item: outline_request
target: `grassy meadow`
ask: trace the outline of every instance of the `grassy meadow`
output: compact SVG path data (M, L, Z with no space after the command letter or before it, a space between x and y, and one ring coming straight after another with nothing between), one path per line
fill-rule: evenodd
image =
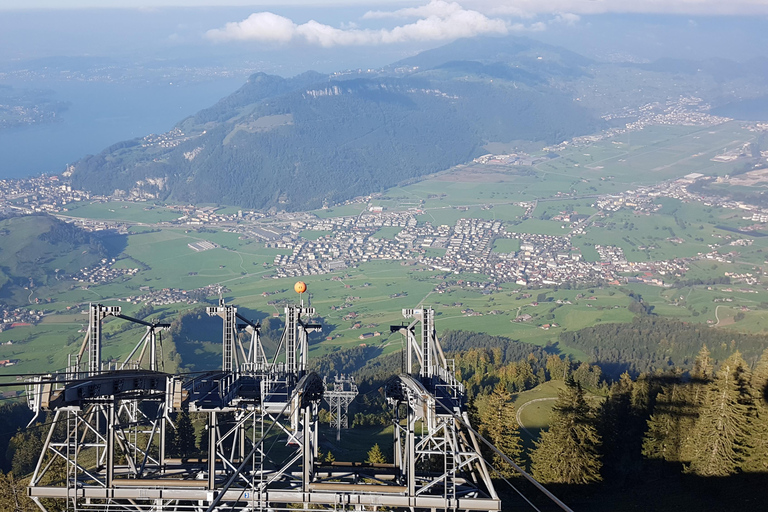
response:
M451 226L463 217L501 221L509 232L568 235L570 226L550 218L567 210L593 219L586 232L571 239L587 261L598 261L595 244L620 246L629 261L642 262L705 254L717 243L719 253L738 252L728 263L704 259L692 262L685 279L710 279L728 274L762 276L767 259L768 237L747 237L726 229L741 229L751 224L736 211L660 197L658 212L640 215L625 209L599 216L594 197L695 173L724 176L738 164L711 162L713 155L752 140L754 135L733 122L713 127L653 127L589 145L564 149L560 154L529 169L471 164L438 173L413 184L388 190L369 203L391 210L419 210L417 222ZM422 305L435 307L438 333L451 328L483 332L542 346L558 342L559 333L601 323L631 321L629 291L641 295L657 314L730 329L758 332L768 331L768 292L762 284L692 285L677 289L638 284L574 290L557 289L527 290L508 282L488 295L469 283L488 279L478 273L459 276L398 262L367 262L333 273L301 277L310 288L307 297L324 326L323 341L310 347L313 356L365 343L381 345L385 352L400 350L400 334L390 334L389 326L403 323L401 310ZM292 286L297 279L272 279L274 256L292 251L266 248L263 243L220 230L168 227L180 215L163 204L115 202L70 205L66 216L131 224L126 238L104 243L119 252L114 268L140 268L138 275L102 284L81 284L57 289L50 304L28 307L46 310L45 320L37 327L15 327L0 333L0 352L0 358L19 359L18 365L0 370L7 373L47 371L65 366L67 354L78 350L85 318L79 313L89 301L122 306L129 316L142 306L123 299L168 288L191 290L210 285L226 286L225 298L256 320L283 314L282 304L300 300ZM195 365L194 357L215 361L220 319L211 318L196 348L176 347L167 339L170 354L181 353L182 364ZM122 329L119 320L106 322L105 357L118 358L129 351L143 333L143 328ZM369 208L364 202L315 210L317 217L355 216ZM198 306L179 303L156 307L153 316L171 319L183 311ZM505 255L520 249L518 240L496 239L491 250ZM216 248L196 253L187 244L205 240L218 244ZM300 236L310 241L333 234L329 231L301 231ZM401 228L383 227L373 237L394 238ZM588 359L588 355L566 346L558 348L578 359ZM527 219L519 202L538 201ZM740 238L751 238L751 245L731 247L730 243ZM359 335L370 332L382 335L361 340ZM444 255L445 249L428 249L432 255ZM528 322L513 321L522 315L532 315Z

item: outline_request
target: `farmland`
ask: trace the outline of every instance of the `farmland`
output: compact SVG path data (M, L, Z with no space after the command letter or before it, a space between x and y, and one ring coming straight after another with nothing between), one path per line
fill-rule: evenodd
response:
M390 334L389 326L402 323L401 309L422 305L435 307L438 331L461 329L505 336L541 347L558 343L560 333L602 323L632 321L631 303L639 296L655 314L730 329L757 332L768 331L768 293L762 281L768 238L737 233L755 224L736 208L667 195L651 196L650 207L632 206L630 195L623 206L608 210L597 206L597 198L679 178L693 172L720 179L744 163L711 161L711 157L754 140L755 134L732 122L710 127L659 126L587 145L567 148L529 168L469 163L357 202L310 212L309 221L281 215L260 220L258 225L278 230L283 237L269 243L247 234L246 222L234 218L239 210L231 206L216 211L231 220L194 227L178 221L180 211L159 203L106 202L80 203L69 207L65 217L126 224L123 239L104 238L104 246L116 253L111 269L138 269L138 273L107 281L55 286L42 297L34 288L26 292L29 307L45 311L44 321L33 327L15 327L1 332L0 358L19 360L13 372L35 372L64 367L67 354L78 350L85 319L80 312L89 301L122 306L129 315L139 310L149 294L166 289L191 291L211 285L223 287L225 298L256 321L282 314L283 304L300 300L292 286L299 278L307 283L309 292L303 299L311 303L324 327L322 341L311 346L313 356L363 344L381 346L385 353L400 349L400 334ZM520 258L522 235L531 234L567 238L586 266L602 264L596 246L619 247L627 263L616 270L612 279L565 286L520 284L495 277L486 271L448 271L440 265L422 263L428 259L447 260L452 249L435 243L411 246L409 256L351 260L333 270L280 277L284 265L276 259L294 257L297 245L309 242L332 247L347 234L326 223L340 218L358 220L372 216L371 208L414 220L407 229L451 229L465 219L500 223L506 234L491 237L487 256ZM214 328L202 330L198 348L175 347L167 336L168 365L215 365L218 357L197 355L218 353L217 319L208 320ZM105 355L116 358L128 351L144 331L120 327L122 320L106 322ZM393 241L408 233L403 226L382 224L354 235L375 241ZM625 271L632 265L685 259L685 274ZM198 305L178 302L153 306L152 317L170 319ZM577 359L589 359L587 353L561 344L558 350ZM196 252L189 244L209 241L214 248ZM729 276L728 283L706 284L714 278ZM634 275L648 280L626 280Z

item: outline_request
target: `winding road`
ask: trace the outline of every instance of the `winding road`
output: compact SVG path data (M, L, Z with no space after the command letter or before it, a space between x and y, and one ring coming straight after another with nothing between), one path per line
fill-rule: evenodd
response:
M550 397L548 398L540 398L529 401L523 404L516 412L516 420L521 429L532 438L537 438L521 423L521 413L528 405L539 402L557 400L557 397Z

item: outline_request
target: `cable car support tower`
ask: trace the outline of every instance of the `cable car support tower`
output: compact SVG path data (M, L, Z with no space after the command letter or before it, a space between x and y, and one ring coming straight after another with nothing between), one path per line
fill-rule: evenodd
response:
M239 314L236 307L220 298L218 305L206 308L208 315L222 318L222 369L188 376L163 373L159 333L171 325L130 318L117 307L91 304L88 329L79 352L67 371L38 378L28 383L29 404L37 417L46 412L51 425L27 492L43 512L53 503L68 510L184 511L188 512L310 510L497 511L503 509L474 432L469 426L463 386L455 377L452 360L446 359L436 335L432 308L402 310L407 323L390 329L402 333L406 341L403 372L387 382L385 396L393 411L394 443L393 464L373 464L361 462L323 462L318 459L318 409L325 392L324 380L308 369L309 335L322 329L312 321L316 311L302 302L284 307L285 326L275 354L268 359L260 338L261 325ZM123 362L104 364L101 354L102 323L109 316L144 325L147 332ZM202 455L172 454L166 441L180 425L181 414L202 414L206 423Z

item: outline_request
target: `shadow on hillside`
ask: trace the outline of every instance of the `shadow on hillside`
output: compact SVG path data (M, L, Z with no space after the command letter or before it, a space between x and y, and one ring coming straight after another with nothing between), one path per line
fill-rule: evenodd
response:
M208 316L204 310L200 308L183 316L179 324L179 328L172 333L176 350L181 357L183 366L189 370L200 371L205 371L221 369L222 365L222 323L221 319Z
M128 247L128 236L123 234L119 234L115 232L108 232L99 236L99 240L107 251L107 256L110 258L116 258Z
M768 473L748 473L719 478L706 478L683 474L679 464L651 461L646 461L641 477L622 486L614 485L610 481L582 486L549 484L545 487L574 511L608 512L621 511L641 511L678 512L683 511L714 512L766 510L766 489L768 485ZM517 478L511 482L541 511L561 511L559 507L529 483ZM501 497L504 510L533 510L520 496L500 479L495 486Z

